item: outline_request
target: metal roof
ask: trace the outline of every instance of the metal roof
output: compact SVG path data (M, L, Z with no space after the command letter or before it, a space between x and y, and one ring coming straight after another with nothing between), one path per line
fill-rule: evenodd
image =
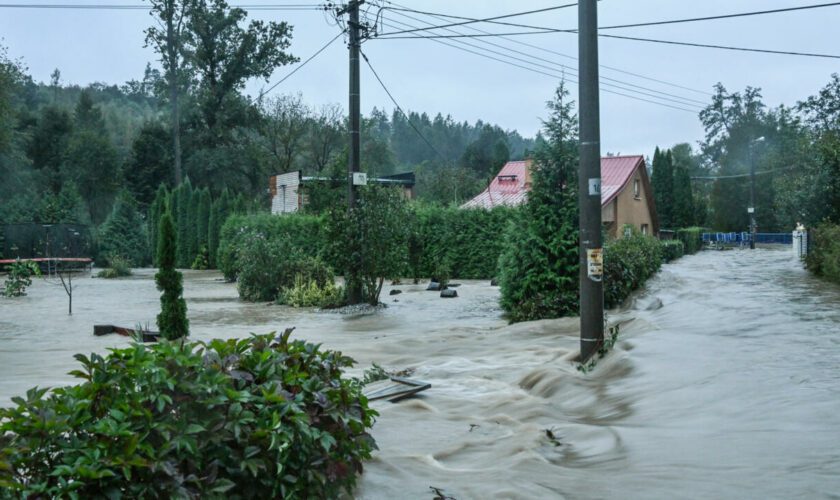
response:
M601 200L602 206L608 203L619 194L622 190L629 182L633 174L640 165L644 166L644 158L640 155L624 156L601 157Z

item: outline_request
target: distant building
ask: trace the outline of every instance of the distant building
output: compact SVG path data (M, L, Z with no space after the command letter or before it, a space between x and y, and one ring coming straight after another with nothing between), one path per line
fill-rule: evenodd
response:
M627 225L632 225L645 234L658 235L659 227L652 192L644 158L639 155L603 157L601 161L601 189L602 221L609 236L617 238L619 229ZM462 208L492 208L498 206L516 206L524 203L531 188L531 160L508 162L485 190L471 200L462 205Z
M307 193L307 188L320 183L325 184L335 183L337 180L326 177L303 176L301 171L293 171L271 176L269 180L269 188L271 196L271 214L293 213L302 210L306 205L308 200ZM415 174L412 172L367 179L368 184L376 184L397 186L401 188L406 199L414 199ZM342 182L340 188L346 188L346 184Z

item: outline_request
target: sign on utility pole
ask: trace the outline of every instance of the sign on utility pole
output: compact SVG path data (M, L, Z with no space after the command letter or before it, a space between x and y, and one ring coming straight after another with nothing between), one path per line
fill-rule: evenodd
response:
M585 362L600 348L604 338L604 313L601 219L600 129L599 118L599 82L597 16L597 0L579 0L579 70L580 136L579 155L580 159L579 178L580 270L580 361Z

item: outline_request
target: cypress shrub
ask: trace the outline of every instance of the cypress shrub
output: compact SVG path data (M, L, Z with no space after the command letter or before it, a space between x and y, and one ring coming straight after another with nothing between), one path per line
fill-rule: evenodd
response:
M197 220L196 226L197 234L196 243L197 253L202 253L202 249L209 250L208 242L209 234L209 223L212 201L209 189L205 187L200 191L198 199Z
M191 229L191 216L192 187L188 178L176 189L177 207L177 213L173 213L177 236L177 245L176 266L179 268L188 268L192 261L190 255L192 246L191 239L194 233Z
M157 257L159 264L159 271L154 275L158 290L162 291L161 300L161 311L157 318L157 325L162 336L167 339L176 339L188 336L188 324L186 303L182 296L183 291L182 274L176 270L177 239L174 225L171 215L167 212L161 218L158 242Z
M99 252L98 265L109 265L114 257L121 257L129 261L130 266L141 266L146 265L149 253L148 246L148 237L146 233L146 225L136 206L134 201L128 192L123 192L118 197L109 215L98 231Z
M160 218L167 210L169 195L166 185L162 183L157 190L153 201L149 208L147 220L147 232L149 239L149 250L151 254L151 259L153 266L157 267L157 246Z

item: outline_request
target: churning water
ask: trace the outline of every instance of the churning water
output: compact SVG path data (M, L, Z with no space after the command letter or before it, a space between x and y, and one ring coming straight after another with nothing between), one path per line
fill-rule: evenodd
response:
M386 287L382 296L390 307L373 314L355 317L237 301L235 287L211 272L185 272L185 289L193 338L233 337L297 326L295 335L354 356L362 369L375 362L389 369L414 369L412 377L433 383L432 390L400 403L374 402L381 415L373 430L381 450L367 466L356 495L362 498L432 498L431 486L457 498L840 498L840 288L812 279L787 251L761 249L752 251L704 252L667 265L627 310L611 313L611 320L623 323L617 348L589 374L580 374L570 360L577 346L577 319L551 320L507 326L497 306L498 290L482 282L464 282L457 299L442 299L418 285ZM98 351L129 343L121 337L92 337L93 323L153 324L159 301L150 270L122 280L76 279L73 317L67 316L67 298L61 286L38 280L27 297L0 300L0 405L33 385L52 386L73 381L66 373L75 367L72 353ZM392 287L403 290L401 295L387 296Z

